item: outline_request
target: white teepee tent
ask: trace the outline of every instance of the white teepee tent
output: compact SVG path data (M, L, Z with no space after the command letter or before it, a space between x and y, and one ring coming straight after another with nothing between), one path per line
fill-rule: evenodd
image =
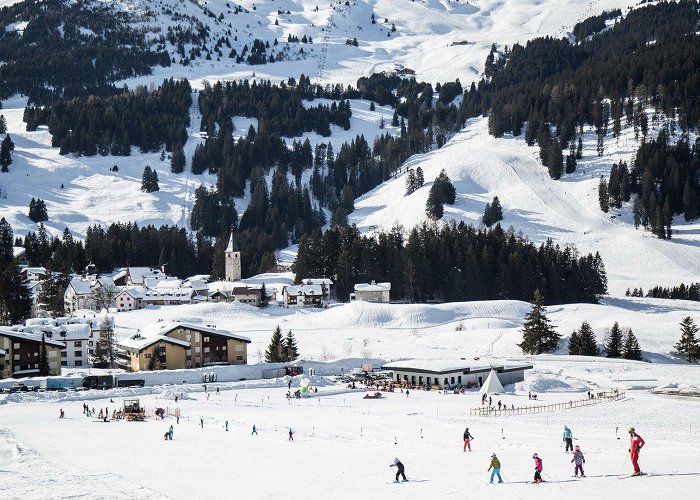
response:
M486 380L482 386L479 392L480 394L487 393L491 394L504 393L505 391L499 379L495 370L491 369L491 370Z

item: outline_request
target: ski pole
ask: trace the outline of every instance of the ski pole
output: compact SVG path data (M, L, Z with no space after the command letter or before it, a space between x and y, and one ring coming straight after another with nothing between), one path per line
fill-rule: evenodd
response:
M629 457L626 454L625 459L621 467L618 472L618 476L621 475L622 471L624 468Z

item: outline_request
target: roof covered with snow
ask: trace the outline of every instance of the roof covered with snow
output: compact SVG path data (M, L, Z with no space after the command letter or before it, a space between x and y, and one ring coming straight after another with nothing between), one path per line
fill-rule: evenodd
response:
M285 286L283 291L292 296L318 296L323 295L322 285L292 285L290 286Z
M387 282L381 283L360 283L354 285L354 292L383 292L391 290L391 283Z
M69 286L74 290L76 294L81 295L87 295L92 293L91 283L83 278L79 277L75 277L71 279Z
M531 369L532 365L513 363L492 365L482 362L475 362L467 360L441 359L436 360L424 359L410 359L406 360L391 362L383 365L383 369L398 371L410 371L430 373L442 373L463 372L467 373L480 372L490 372L492 369L498 371L508 371L522 369Z
M22 341L22 340L31 342L40 343L42 339L42 335L40 334L29 332L19 332L11 330L7 328L0 328L0 336L5 336L14 339ZM44 337L46 344L61 348L65 348L65 344L56 340Z
M177 328L184 328L197 331L202 333L206 333L244 341L250 344L251 338L236 334L228 330L220 329L210 326L205 326L176 321L159 321L146 326L137 333L143 337L167 336L169 333Z
M332 280L328 278L307 278L302 280L302 283L306 285L322 285L331 286L334 284Z
M144 336L139 333L137 333L119 342L119 346L123 348L137 350L141 350L161 341L167 342L185 348L190 348L190 343L173 337L169 337L165 335Z

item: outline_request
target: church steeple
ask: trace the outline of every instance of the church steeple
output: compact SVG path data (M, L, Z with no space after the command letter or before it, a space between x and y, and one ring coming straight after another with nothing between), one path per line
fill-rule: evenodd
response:
M233 230L231 233L228 245L225 251L225 275L226 281L235 281L241 279L241 259L239 247L233 236Z

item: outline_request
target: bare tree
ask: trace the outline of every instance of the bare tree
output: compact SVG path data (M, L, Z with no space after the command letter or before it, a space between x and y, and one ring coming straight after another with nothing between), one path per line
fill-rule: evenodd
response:
M118 290L112 285L107 284L107 285L102 284L98 281L93 288L92 295L92 300L95 310L109 309L117 294L118 294Z
M116 351L114 331L114 322L112 317L107 314L104 314L101 319L100 324L100 337L99 342L104 358L108 363L109 368L114 368L116 359Z

